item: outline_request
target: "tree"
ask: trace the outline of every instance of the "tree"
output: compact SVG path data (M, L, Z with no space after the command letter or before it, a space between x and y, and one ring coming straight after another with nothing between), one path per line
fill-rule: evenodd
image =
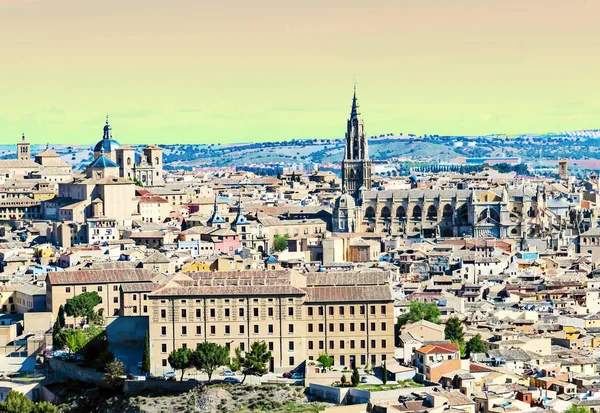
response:
M198 344L196 351L193 352L192 359L192 364L197 370L205 372L208 376L209 384L211 381L212 375L218 367L228 365L229 363L229 349L214 343L206 342Z
M347 383L347 379L345 374L342 374L341 379L341 383L342 387L345 387L346 383Z
M124 380L124 366L122 362L118 360L115 360L106 364L105 373L103 377L103 381L107 386L112 388L116 390L119 390L123 384Z
M461 358L465 358L467 353L467 346L465 342L463 341L465 340L461 341L452 340L451 342L458 345L459 347L460 352L460 356Z
M351 375L351 383L352 387L357 387L360 381L360 376L357 368L355 366L354 368Z
M62 330L66 333L65 338L65 343L68 347L71 353L78 353L89 341L85 334L84 334L82 330Z
M149 345L149 338L148 331L146 331L145 336L145 343L143 355L142 359L142 363L141 372L144 373L149 373L151 368L150 352Z
M591 413L590 409L585 406L571 405L569 408L564 411L564 413Z
M482 339L481 335L479 334L478 334L474 336L467 342L467 352L469 355L475 353L483 353L485 352L487 348L485 344Z
M382 370L382 381L384 385L387 384L388 377L388 373L386 365L386 364L385 360L383 363Z
M59 323L60 328L64 328L66 323L65 318L65 310L63 305L61 304L59 307L57 319L56 321Z
M273 247L275 252L278 252L286 250L288 248L287 244L287 240L290 236L288 234L284 235L283 236L278 234L274 236Z
M321 353L318 358L317 361L318 362L322 365L325 370L330 370L334 363L334 357L330 356L325 353Z
M455 341L459 343L464 341L464 332L462 323L458 317L452 317L448 319L445 328L445 336L446 340Z
M53 341L53 347L56 349L61 349L65 346L64 340L64 336L61 334L62 330L61 325L60 327L59 319L57 319L54 324L53 327L52 337Z
M188 347L184 348L181 348L174 350L169 354L168 358L168 362L171 367L175 370L181 370L181 376L180 380L182 382L185 371L191 367L192 367L192 351Z
M92 292L85 292L74 297L68 300L65 306L65 311L66 315L71 316L76 318L81 317L93 318L95 314L94 308L102 302L101 298L96 291Z
M0 404L0 411L8 413L34 413L35 406L33 402L24 394L16 391L10 390L7 395L6 400Z
M400 328L401 327L407 324L424 320L437 324L441 323L440 317L441 313L436 303L424 303L417 301L411 301L410 304L409 311L399 316L397 324Z
M261 377L269 372L267 365L272 356L271 352L268 350L266 342L262 341L257 341L251 344L250 351L245 353L243 357L240 347L236 348L235 354L230 363L230 368L235 371L241 371L244 376L242 382L243 383L248 375L258 376Z
M58 407L49 402L40 402L36 403L34 412L37 413L60 413L60 411Z

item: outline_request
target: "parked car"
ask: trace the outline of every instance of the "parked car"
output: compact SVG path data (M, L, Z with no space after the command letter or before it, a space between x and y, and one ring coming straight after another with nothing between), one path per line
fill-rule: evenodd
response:
M163 376L166 380L171 379L175 379L176 377L176 373L173 371L165 373L164 372Z
M228 369L221 371L221 375L230 377L232 376L236 376L236 373L230 370L226 370Z
M367 383L367 377L365 376L361 376L360 381L360 383Z
M223 380L224 383L229 383L233 384L240 383L240 380L234 377L225 377Z
M294 373L293 375L292 373L291 379L297 380L301 380L305 378L304 377L303 374L299 373Z

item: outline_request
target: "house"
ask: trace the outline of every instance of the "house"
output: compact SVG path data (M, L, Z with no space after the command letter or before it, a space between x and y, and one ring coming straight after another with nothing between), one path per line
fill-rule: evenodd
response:
M420 374L424 375L425 379L434 382L438 382L443 375L461 368L460 353L459 344L449 343L447 344L433 344L427 345L416 350L413 359L413 364L417 369Z

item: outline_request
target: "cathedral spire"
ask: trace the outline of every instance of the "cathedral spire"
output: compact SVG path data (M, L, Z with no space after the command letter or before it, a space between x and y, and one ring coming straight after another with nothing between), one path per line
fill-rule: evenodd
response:
M350 119L356 119L360 114L358 111L359 106L358 103L356 93L356 80L354 83L354 91L352 105Z
M107 113L106 117L106 121L105 125L103 129L103 139L112 139L112 134L111 132L112 128L109 124L108 119L109 115Z

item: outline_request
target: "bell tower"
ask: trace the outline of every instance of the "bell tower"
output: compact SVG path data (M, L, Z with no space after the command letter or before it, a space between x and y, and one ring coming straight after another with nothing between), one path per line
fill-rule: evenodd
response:
M358 111L359 107L356 94L356 83L355 85L350 117L347 122L347 131L345 137L345 148L344 157L342 161L342 178L343 192L348 193L357 200L361 189L367 190L371 190L371 162L368 155L368 142L364 132L364 124Z
M23 133L21 141L17 143L17 159L20 161L26 161L31 160L30 149L30 143L25 141L25 136Z

